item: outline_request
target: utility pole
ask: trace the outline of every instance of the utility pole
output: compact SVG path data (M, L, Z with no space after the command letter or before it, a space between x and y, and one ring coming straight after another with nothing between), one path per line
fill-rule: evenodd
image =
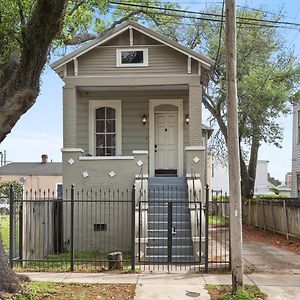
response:
M243 288L243 260L242 237L241 195L240 157L239 149L238 128L237 95L237 82L236 77L237 71L236 60L237 62L236 31L236 0L226 0L226 19L225 23L226 57L227 106L228 118L228 141L229 179L230 203L230 229L231 251L232 282L233 292Z

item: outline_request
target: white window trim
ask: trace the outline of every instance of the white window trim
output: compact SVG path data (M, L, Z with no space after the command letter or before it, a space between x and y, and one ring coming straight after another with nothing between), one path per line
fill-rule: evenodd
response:
M89 152L92 156L96 156L95 141L95 127L96 109L103 107L111 107L115 109L116 111L116 131L115 129L116 137L116 155L122 155L122 119L121 100L90 100L89 103Z
M129 68L136 67L143 67L148 66L148 48L120 48L116 49L116 66L119 67L131 67ZM134 63L130 64L126 63L127 64L122 63L121 56L121 52L123 51L143 51L143 55L144 61L143 63Z

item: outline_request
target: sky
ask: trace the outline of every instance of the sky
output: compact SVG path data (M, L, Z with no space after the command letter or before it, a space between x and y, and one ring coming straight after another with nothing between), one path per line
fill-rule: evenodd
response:
M17 162L19 161L27 162L41 161L41 154L48 154L49 160L57 161L61 161L62 135L62 90L63 82L48 65L45 70L42 76L40 94L32 108L25 114L21 118L4 141L0 145L0 151L6 150L7 160ZM292 142L292 116L285 117L280 117L278 120L284 129L284 137L281 150L274 146L262 145L259 151L259 159L265 160L269 160L269 173L276 178L284 182L285 174L291 170ZM282 7L284 12L284 20L291 22L295 22L300 23L300 1L296 0L283 1L281 0L266 0L262 1L254 0L237 0L237 5L244 6L251 8L259 8L266 11L275 12ZM288 47L295 46L295 52L300 58L300 36L299 31L293 30L286 30L282 32L286 38ZM179 2L184 7L194 10L203 11L207 5L214 3L217 5L222 5L221 1L203 1L189 0L175 1L170 2Z

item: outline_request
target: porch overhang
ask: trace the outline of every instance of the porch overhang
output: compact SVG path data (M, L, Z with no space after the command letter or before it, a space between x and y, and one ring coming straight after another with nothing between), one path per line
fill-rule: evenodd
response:
M84 87L135 87L142 86L146 87L153 86L157 86L196 85L200 85L200 79L199 75L174 75L172 74L160 75L154 74L156 75L130 76L126 75L112 76L74 76L65 78L65 87L77 87L82 89Z

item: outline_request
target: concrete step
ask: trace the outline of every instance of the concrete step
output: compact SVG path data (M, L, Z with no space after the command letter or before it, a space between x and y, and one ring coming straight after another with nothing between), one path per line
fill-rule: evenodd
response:
M162 237L163 238L167 238L168 236L168 230L166 229L149 229L148 232L148 237L153 238L158 238ZM186 229L180 229L176 228L176 234L172 235L173 238L179 238L179 237L183 238L190 239L191 235L191 230L190 228Z
M159 262L163 263L167 263L168 261L168 256L166 255L146 255L145 259L145 263L146 262L152 263L151 262L155 263L159 263ZM195 260L193 256L183 255L176 255L172 256L172 262L176 262L189 263L194 263L195 261Z
M168 216L170 215L163 213L157 213L159 214L153 213L149 213L148 215L148 219L154 222L159 222L157 223L164 221L168 221ZM177 212L179 213L173 212L172 215L172 220L173 222L182 221L189 221L191 217L183 212Z
M193 251L192 246L180 245L173 245L172 248L172 256L177 255L191 256L193 255ZM168 246L148 246L147 249L147 255L159 255L157 256L164 255L168 255Z
M166 237L158 237L153 236L155 237L148 237L148 246L167 246L168 244L168 238ZM186 246L191 246L192 244L191 237L180 237L172 236L172 245L175 246L185 245Z
M184 177L150 177L148 181L149 185L155 185L173 184L186 184L186 178Z

